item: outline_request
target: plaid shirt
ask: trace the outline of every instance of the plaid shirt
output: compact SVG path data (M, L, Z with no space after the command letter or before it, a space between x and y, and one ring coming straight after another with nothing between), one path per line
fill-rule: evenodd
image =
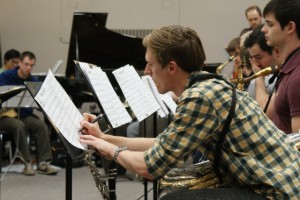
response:
M237 102L234 116L222 147L220 165L222 176L230 177L234 179L237 186L248 187L257 193L271 199L300 199L300 154L288 136L278 129L266 116L255 101L245 92L237 90ZM232 99L232 89L230 85L221 80L213 79L195 83L192 87L188 88L189 84L194 77L203 72L192 73L184 91L180 98L174 119L170 124L157 138L153 147L146 151L144 157L149 171L156 179L160 178L169 170L181 164L197 149L213 162L214 158L215 145L218 140L218 136L222 129L228 114Z

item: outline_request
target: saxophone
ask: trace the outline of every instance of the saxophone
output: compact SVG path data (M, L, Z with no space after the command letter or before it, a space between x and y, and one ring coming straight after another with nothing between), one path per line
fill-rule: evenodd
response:
M221 64L216 68L216 72L217 74L221 74L222 71L225 66L236 58L236 55L232 55L234 56L231 56L228 60Z
M240 90L244 90L245 81L244 83L244 81L239 81L242 80L244 79L243 74L243 68L246 67L246 59L244 55L243 58L241 61L240 65L238 67L238 75L237 80L239 80L237 83L237 88Z
M246 83L258 77L276 73L279 70L277 66L270 66L257 72L253 75L249 77L246 78L230 79L231 83L237 84L241 82L244 83Z

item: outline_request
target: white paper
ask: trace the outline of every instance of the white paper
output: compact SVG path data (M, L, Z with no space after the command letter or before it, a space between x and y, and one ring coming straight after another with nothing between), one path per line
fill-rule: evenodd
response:
M160 109L158 111L158 115L162 118L168 115L169 113L169 112L163 101L161 97L161 95L158 91L156 86L152 78L148 75L144 76L143 75L142 79L147 87L149 88L155 98L157 102L160 106Z
M103 72L101 68L96 66L94 67L89 65L88 63L78 62L80 67L84 73L88 78L100 102L102 107L110 122L113 128L115 128L132 121L132 119L123 105L123 104L117 95L110 82L105 72Z
M113 71L113 73L126 99L129 105L136 116L139 122L140 122L158 110L160 107L151 92L145 85L134 68L131 65L127 65L125 66Z
M173 114L175 114L177 106L177 105L173 99L171 94L169 93L164 93L166 94L161 94L162 99L167 106Z
M86 149L86 145L82 145L79 141L79 136L82 134L79 132L80 128L80 122L83 118L82 114L78 110L68 95L56 79L50 69L48 74L35 98L35 99L40 105L47 115L57 128L62 135L74 146L81 149Z

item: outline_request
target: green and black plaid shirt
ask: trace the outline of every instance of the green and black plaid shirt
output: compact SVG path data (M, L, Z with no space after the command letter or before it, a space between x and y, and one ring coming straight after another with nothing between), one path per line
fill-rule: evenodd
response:
M237 102L234 116L223 145L220 166L224 177L228 176L232 176L237 185L251 188L257 193L271 199L300 199L300 154L291 140L270 121L256 103L247 93L237 90ZM210 79L205 81L196 83L191 87L186 89L181 96L174 118L168 128L158 136L153 147L145 152L144 156L149 171L155 178L159 179L168 171L172 168L184 163L187 157L197 149L210 160L214 161L215 144L222 129L228 114L232 99L232 87L221 80L214 79ZM200 73L198 72L191 75L189 82Z

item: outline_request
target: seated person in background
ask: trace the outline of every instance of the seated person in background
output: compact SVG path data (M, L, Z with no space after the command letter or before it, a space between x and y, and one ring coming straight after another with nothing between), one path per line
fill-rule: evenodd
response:
M246 37L256 28L262 24L262 18L263 20L261 9L256 5L252 5L254 6L249 6L245 11L245 15L249 24L250 27L248 28L246 28L241 31L240 36L241 41L240 46L242 46Z
M237 85L237 88L240 90L246 91L248 90L249 82L245 81L245 80L253 75L253 71L251 66L250 59L249 61L250 56L249 52L246 48L242 47L241 46L240 52L240 56L239 54L240 60L240 64L238 67L238 74L236 79L231 79L231 82Z
M276 65L279 69L281 61L279 55L278 48L274 47L274 48L267 45L264 34L261 30L263 26L263 24L253 30L253 31L246 39L244 43L245 48L249 50L253 72L256 73L268 67ZM274 87L275 83L275 77L271 79L273 76L272 74L265 76L260 76L250 82L250 85L248 89L248 92L252 98L256 99L262 109L264 109L266 105L269 94L273 92Z
M249 77L253 75L253 71L252 68L250 61L250 55L249 50L242 46L240 50L240 64L242 68L242 73L244 78L245 78ZM247 85L249 84L248 82Z
M220 160L218 159L221 176L228 187L209 189L180 190L164 195L163 200L187 199L191 200L200 198L207 199L256 199L300 199L300 181L299 177L300 165L300 153L288 136L278 129L261 110L255 101L246 93L238 90L234 91L232 85L223 79L214 78L201 81L197 80L209 73L201 71L205 60L205 53L200 39L195 31L189 28L178 26L168 26L153 31L143 39L143 43L146 48L146 71L153 79L160 93L164 93L168 91L173 91L179 99L175 115L170 124L162 133L156 134L157 138L132 138L109 135L102 132L97 123L90 123L96 116L86 113L80 124L86 128L85 134L80 136L80 142L91 146L100 154L109 159L113 159L125 168L131 171L149 179L160 179L172 168L182 165L189 155L198 150L209 160L213 162L215 158L216 145L232 105L232 99L236 99L237 104L234 110L234 114L221 148Z
M49 130L46 124L41 120L33 114L33 108L20 108L20 116L14 115L15 116L0 115L0 129L5 131L13 135L16 142L18 137L19 143L15 145L17 145L26 163L22 174L29 175L34 175L35 173L32 167L31 160L27 138L29 134L34 136L36 138L36 142L38 154L38 164L37 169L39 173L49 175L53 175L57 174L57 170L50 165L52 158L50 143L49 138ZM34 66L36 61L36 56L31 52L27 51L22 53L20 61L19 66L13 69L4 72L0 74L0 86L7 85L24 85L24 81L38 81L30 74Z
M0 69L0 73L4 72L4 71L12 69L18 66L20 59L20 55L19 51L18 51L14 49L11 49L7 51L4 55L4 64Z
M240 38L238 37L234 37L229 43L226 49L226 50L230 57L231 56L235 56L233 68L231 71L231 75L230 73L229 78L237 78L238 74L238 67L240 64L240 55L239 57L240 49Z

